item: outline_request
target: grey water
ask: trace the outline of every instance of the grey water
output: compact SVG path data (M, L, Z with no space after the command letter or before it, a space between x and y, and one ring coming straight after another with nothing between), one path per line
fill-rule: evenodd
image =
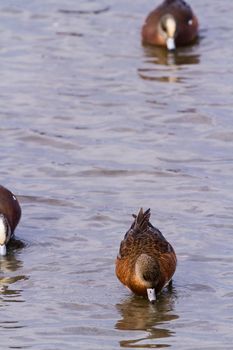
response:
M233 335L233 175L233 24L232 19L233 3L225 0L189 0L200 21L200 39L195 45L179 49L173 54L161 49L141 46L140 29L146 16L160 1L90 0L4 1L0 0L0 145L1 184L13 191L19 199L24 213L15 234L19 244L10 247L7 256L0 259L0 349L64 350L81 349L86 350L131 348L186 350L221 350L232 349ZM114 262L120 242L132 221L132 216L140 207L152 209L151 222L160 229L176 250L178 262L172 290L163 292L154 307L146 300L134 296L118 282L114 273Z

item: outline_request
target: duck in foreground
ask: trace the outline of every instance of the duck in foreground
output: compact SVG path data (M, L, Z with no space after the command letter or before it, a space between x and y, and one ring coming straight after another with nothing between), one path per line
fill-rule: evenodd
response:
M136 294L142 296L147 297L152 302L154 302L158 293L170 282L175 271L177 261L175 252L172 246L164 237L161 232L150 223L150 208L144 212L142 208L137 215L133 215L134 221L121 243L119 253L116 259L116 274L119 280L127 287Z
M13 235L15 229L20 219L21 215L21 209L18 201L15 195L9 191L9 190L4 187L0 185L0 255L6 255L6 246L10 239Z
M168 50L175 50L176 46L180 46L187 45L191 43L197 38L198 34L198 20L191 8L184 0L164 0L163 3L150 13L147 18L142 28L142 43L147 44L162 46L167 47Z

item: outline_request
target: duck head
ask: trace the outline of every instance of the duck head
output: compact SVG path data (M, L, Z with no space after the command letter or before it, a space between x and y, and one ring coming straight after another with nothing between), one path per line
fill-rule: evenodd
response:
M141 286L144 290L144 295L148 295L147 296L150 302L154 303L156 300L156 292L159 282L161 274L160 273L160 269L158 261L157 261L148 255L146 254L141 254L137 259L135 267L135 271L137 280L137 284Z
M6 245L8 242L10 238L11 234L11 229L8 221L6 217L2 214L0 214L0 256L5 256L6 254Z

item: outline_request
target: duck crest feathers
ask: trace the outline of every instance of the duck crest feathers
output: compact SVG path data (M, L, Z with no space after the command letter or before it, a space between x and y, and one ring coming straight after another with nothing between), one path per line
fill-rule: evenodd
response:
M132 229L137 232L141 232L145 231L148 227L149 226L150 212L150 208L143 212L143 208L141 208L138 213L138 215L133 214L133 216L135 219L135 220L132 226Z

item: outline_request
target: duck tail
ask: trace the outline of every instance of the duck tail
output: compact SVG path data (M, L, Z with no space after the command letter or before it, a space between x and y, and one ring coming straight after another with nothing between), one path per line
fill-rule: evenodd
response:
M135 220L132 226L132 230L133 228L135 232L139 232L138 231L142 232L147 229L148 225L149 225L150 213L150 208L143 212L143 208L141 208L138 213L138 215L133 214L133 216L135 219Z

